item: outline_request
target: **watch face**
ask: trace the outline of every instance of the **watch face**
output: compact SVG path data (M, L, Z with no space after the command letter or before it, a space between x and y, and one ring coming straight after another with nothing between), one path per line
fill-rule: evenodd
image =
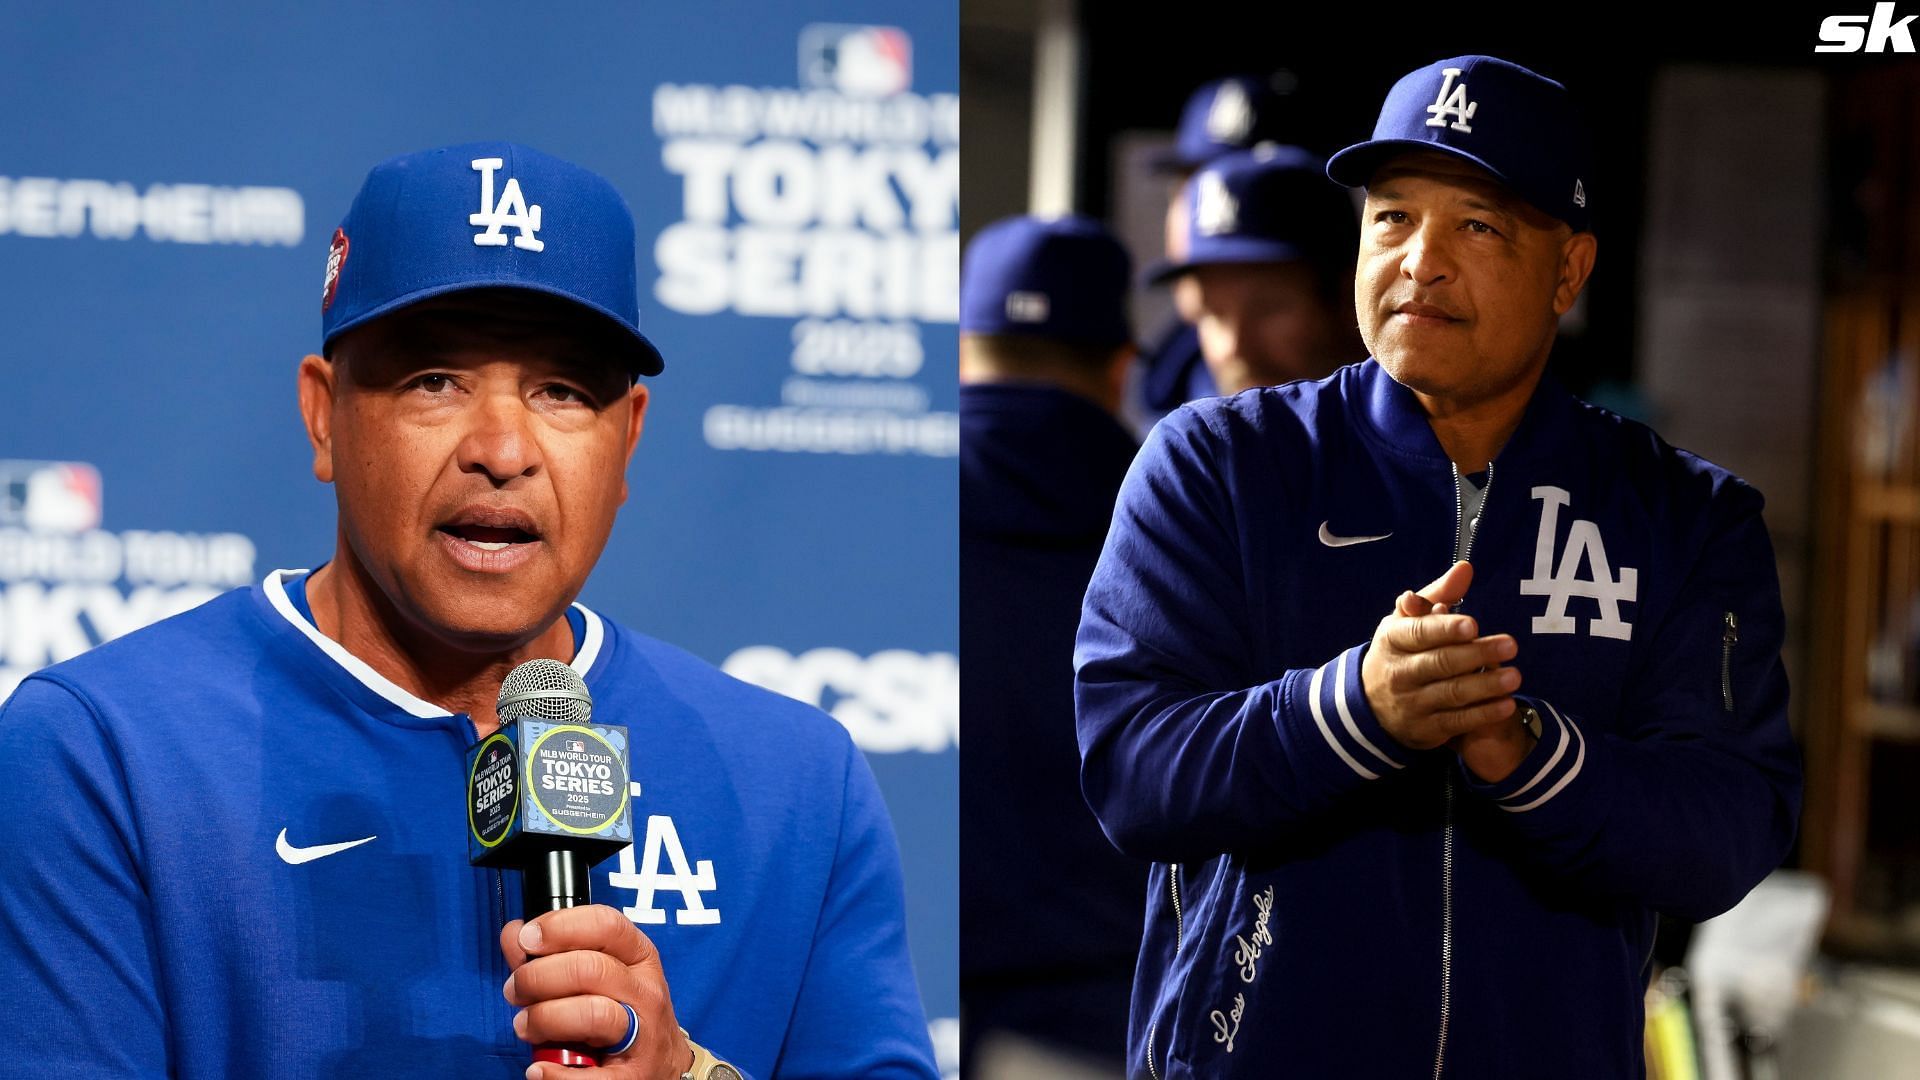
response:
M741 1073L729 1064L718 1063L708 1072L706 1080L743 1080Z

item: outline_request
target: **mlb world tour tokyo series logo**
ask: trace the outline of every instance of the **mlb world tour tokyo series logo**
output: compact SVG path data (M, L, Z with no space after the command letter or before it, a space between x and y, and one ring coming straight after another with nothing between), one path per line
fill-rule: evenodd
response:
M957 322L958 262L959 115L957 94L912 92L911 39L892 27L813 25L799 36L801 88L664 84L653 93L653 121L666 170L682 180L681 216L655 238L656 298L686 315L739 315L793 320L789 368L778 385L780 403L715 404L703 420L707 442L715 449L789 452L907 454L948 457L958 452L957 416L929 410L927 389L915 380L925 361L920 324Z
M601 837L612 849L626 845L633 837L623 819L632 788L626 760L626 729L601 725L551 724L524 718L494 734L470 752L468 791L472 850L477 858L492 859L490 853L520 834Z
M94 646L204 602L228 588L252 583L255 571L255 545L249 537L238 533L197 534L155 529L111 531L100 528L103 516L103 480L99 470L86 462L0 461L0 699L4 699L19 681L38 668L72 658Z

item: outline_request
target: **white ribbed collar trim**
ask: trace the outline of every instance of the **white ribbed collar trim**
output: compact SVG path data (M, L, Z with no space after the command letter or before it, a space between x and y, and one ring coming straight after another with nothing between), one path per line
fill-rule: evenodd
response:
M419 698L390 681L321 632L300 613L287 594L282 577L310 573L303 569L278 569L270 572L261 583L266 597L277 612L355 679L388 701L413 716L425 718L453 715L448 711ZM596 660L604 640L604 629L601 619L591 610L576 602L572 606L582 613L585 626L584 640L570 666L584 679Z

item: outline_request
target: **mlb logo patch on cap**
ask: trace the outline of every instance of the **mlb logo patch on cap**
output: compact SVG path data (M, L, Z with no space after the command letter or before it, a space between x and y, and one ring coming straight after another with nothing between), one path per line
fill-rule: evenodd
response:
M324 314L331 306L335 295L340 273L343 270L349 247L349 242L344 229L336 229L330 245L327 261L323 289L322 310Z
M1048 319L1051 309L1051 301L1047 294L1033 291L1014 291L1007 294L1005 307L1007 317L1011 322L1029 324L1044 324Z
M1016 217L1003 219L980 230L968 245L962 263L960 330L972 334L1022 334L1093 345L1121 345L1132 339L1124 308L1132 261L1119 241L1101 223L1081 215L1056 218Z
M623 199L607 180L584 168L518 144L489 141L392 157L371 170L329 247L322 297L323 348L345 331L431 297L477 288L520 288L559 297L616 326L631 347L624 361L636 374L657 375L664 367L659 352L639 329L633 219Z

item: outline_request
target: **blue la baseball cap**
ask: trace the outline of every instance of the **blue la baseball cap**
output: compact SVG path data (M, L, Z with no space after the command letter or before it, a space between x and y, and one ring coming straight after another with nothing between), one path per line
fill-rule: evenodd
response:
M530 290L566 299L615 326L632 347L625 360L635 374L656 375L664 368L659 351L640 331L633 220L625 201L608 181L589 170L525 146L507 142L481 142L399 155L372 168L333 238L328 257L322 300L323 350L343 332L417 302L467 289L504 287Z
M1248 75L1236 75L1209 82L1196 89L1185 104L1173 146L1153 156L1150 163L1158 170L1184 172L1197 168L1225 154L1249 148L1263 141L1277 141L1281 136L1282 97L1268 80Z
M1581 231L1591 228L1589 197L1591 151L1586 128L1566 87L1516 64L1490 56L1468 55L1438 61L1402 77L1389 92L1370 140L1346 148L1328 160L1327 175L1347 187L1362 187L1388 158L1414 149L1445 152L1485 169L1531 205Z
M1078 214L1049 219L1022 216L1003 219L981 229L969 243L962 264L959 329L966 333L1032 335L1092 345L1122 345L1132 340L1125 307L1132 262L1124 246L1098 221Z
M1216 159L1194 174L1186 186L1186 253L1183 259L1158 262L1147 269L1147 282L1161 282L1202 265L1304 261L1328 265L1352 261L1357 245L1358 218L1347 192L1326 180L1324 161L1307 150L1292 146L1266 144Z

